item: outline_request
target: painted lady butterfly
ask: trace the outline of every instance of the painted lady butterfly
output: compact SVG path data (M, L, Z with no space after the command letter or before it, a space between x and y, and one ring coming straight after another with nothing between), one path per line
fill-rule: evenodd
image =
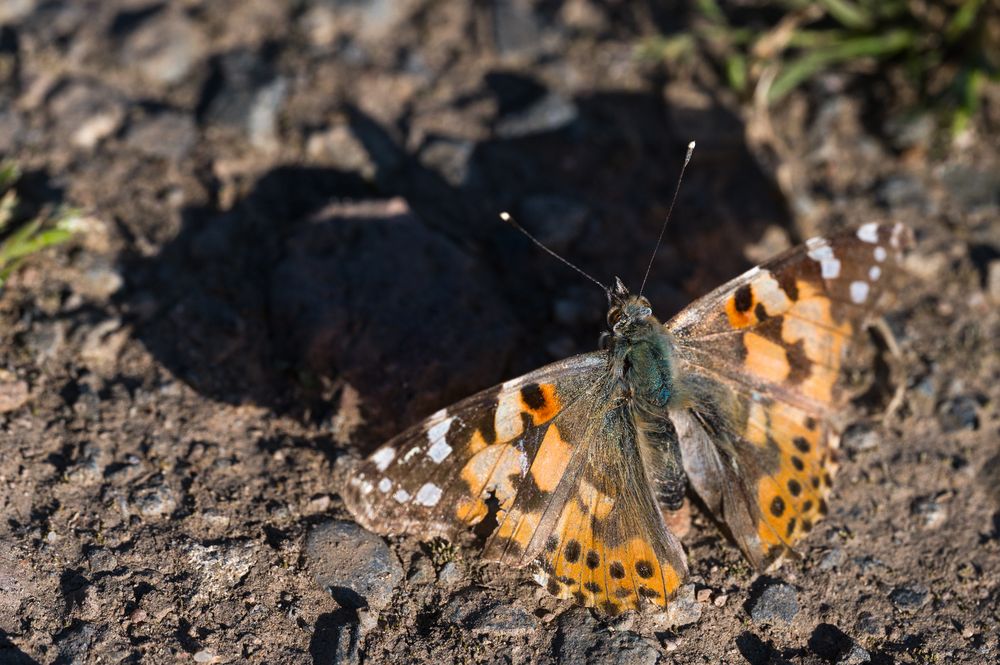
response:
M438 412L384 444L354 469L343 495L350 511L363 527L382 534L456 537L490 516L497 524L485 542L484 558L515 567L533 566L535 579L555 595L613 614L647 605L665 606L688 574L684 550L665 524L662 511L680 508L689 486L757 569L773 565L826 514L838 434L832 418L850 397L844 367L887 295L887 280L912 237L906 226L867 223L855 231L809 242L749 271L693 303L664 325L655 318L645 297L630 294L618 279L609 293L608 332L602 350L569 358L494 387Z

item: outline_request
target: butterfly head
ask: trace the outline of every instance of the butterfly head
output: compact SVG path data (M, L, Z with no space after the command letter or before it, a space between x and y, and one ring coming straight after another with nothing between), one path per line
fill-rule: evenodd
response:
M653 317L649 301L641 295L631 295L620 279L616 277L613 288L608 290L609 304L609 310L607 316L608 323L612 335L616 337L631 337L641 330L648 327Z

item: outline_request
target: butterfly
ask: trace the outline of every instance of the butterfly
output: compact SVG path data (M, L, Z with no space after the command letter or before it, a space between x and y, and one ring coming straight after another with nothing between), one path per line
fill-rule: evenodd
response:
M342 495L349 510L362 526L377 533L458 539L478 525L492 528L483 545L483 558L517 568L530 567L537 582L554 595L612 615L649 606L665 608L689 572L680 540L665 526L664 511L678 510L691 491L757 570L775 566L828 512L838 433L836 418L852 395L844 367L865 339L865 328L881 311L892 290L888 283L912 237L906 226L869 223L828 238L815 238L751 270L697 300L664 324L655 318L647 298L629 293L619 278L609 290L608 330L600 349L545 366L441 410L382 445L353 469Z

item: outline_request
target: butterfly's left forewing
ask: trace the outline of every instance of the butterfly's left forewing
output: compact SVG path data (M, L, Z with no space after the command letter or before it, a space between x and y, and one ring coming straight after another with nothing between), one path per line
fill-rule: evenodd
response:
M665 606L687 573L683 550L664 524L643 465L633 424L624 404L611 398L615 385L608 374L606 353L585 354L541 369L470 398L436 414L380 447L354 471L343 496L352 514L364 527L382 534L410 533L424 538L439 535L454 540L487 518L494 500L496 525L484 546L484 558L517 567L534 566L536 580L555 595L613 614L649 604Z
M440 536L454 540L488 515L487 497L494 496L502 508L509 508L536 463L535 475L559 476L563 460L573 452L568 442L563 450L547 445L541 461L536 459L549 423L572 406L589 390L604 372L605 362L602 354L592 353L570 358L472 396L412 426L377 449L353 470L343 496L349 509L362 526L382 534L413 533L425 537Z

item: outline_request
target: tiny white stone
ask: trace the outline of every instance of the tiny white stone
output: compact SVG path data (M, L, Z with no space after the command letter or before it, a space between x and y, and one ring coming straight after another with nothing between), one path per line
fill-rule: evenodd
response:
M869 286L866 282L860 281L855 281L850 284L850 294L852 301L859 304L864 302L868 296Z
M410 498L410 494L404 489L400 488L393 494L393 498L399 503L403 503L407 502Z
M445 460L452 452L452 448L442 437L428 449L427 454L431 460L438 464Z
M858 228L856 236L861 240L868 243L874 244L878 242L878 224L874 222L870 222L865 224Z
M887 257L887 253L885 249L881 246L877 246L874 250L874 256L875 260L879 262L883 262Z
M371 459L379 470L384 472L395 457L396 452L394 448L388 447L380 448L375 454L372 455Z
M900 237L905 227L900 223L896 223L893 228L892 234L890 239L890 243L893 248L900 248Z
M391 480L387 478L383 478L378 485L378 489L383 493L388 493L392 487L393 484Z
M432 483L425 483L418 491L416 498L416 503L429 507L436 505L442 496L442 490L437 486Z
M881 274L881 269L877 266L872 266L870 269L868 274L870 281L876 281L880 278Z

